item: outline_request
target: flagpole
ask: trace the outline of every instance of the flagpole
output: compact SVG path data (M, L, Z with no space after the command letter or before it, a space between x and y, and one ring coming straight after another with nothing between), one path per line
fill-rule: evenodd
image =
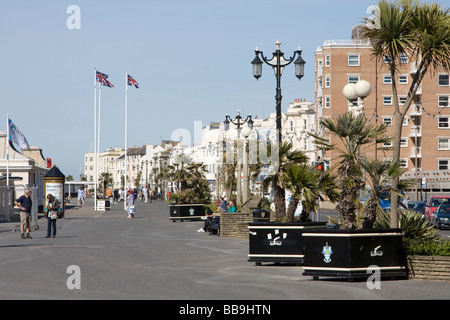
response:
M125 166L124 173L125 171L124 190L124 195L126 198L127 186L127 102L128 82L128 73L126 73L125 89ZM124 210L126 210L126 199L124 202Z
M94 70L94 211L98 210L97 209L97 93L96 95L97 87L97 71L95 67Z
M98 129L97 137L98 141L97 142L97 177L96 184L100 183L99 182L98 178L100 174L100 170L99 169L100 165L100 161L99 157L100 153L100 135L101 129L100 131L101 123L101 93L102 85L100 82L99 87L98 107L98 122L97 131ZM100 186L97 186L97 191L99 187Z
M10 133L9 114L7 114L7 135L6 148L7 168L7 196L8 198L6 211L6 221L9 221L10 219L10 204L11 198L9 188L9 149Z
M7 167L7 189L9 189L9 146L10 136L9 119L9 114L7 114L7 136L6 149Z

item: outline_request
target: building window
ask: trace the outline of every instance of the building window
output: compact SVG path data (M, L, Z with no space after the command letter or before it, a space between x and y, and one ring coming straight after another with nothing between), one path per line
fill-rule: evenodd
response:
M383 145L384 148L391 148L392 146L392 141L386 141L388 142L384 142Z
M443 129L448 129L450 127L449 124L449 117L439 117L438 120L438 128Z
M438 96L438 107L449 107L449 96Z
M401 64L405 64L409 62L408 56L404 54L400 54L399 61Z
M348 66L359 66L360 64L360 56L355 54L349 54L348 57Z
M392 105L392 96L383 96L383 105Z
M407 169L408 167L408 160L406 159L400 159L400 168L402 168Z
M439 74L438 77L438 85L441 86L449 86L449 74Z
M449 138L438 138L438 150L450 150L449 145Z
M438 160L438 170L448 170L449 168L449 160Z
M383 116L383 124L385 124L387 126L392 126L392 116Z
M408 147L408 138L404 138L402 137L400 141L400 147L404 148Z
M331 82L330 77L328 74L326 77L325 75L325 87L328 88L330 87L330 80Z
M392 84L392 77L389 75L383 75L383 84Z
M325 108L330 108L330 97L328 96L326 97L325 98Z
M399 75L399 84L408 84L408 76L406 75Z
M328 67L331 65L331 56L329 55L325 55L325 66Z
M406 97L402 96L404 97L399 97L399 105L405 105L407 97Z
M360 77L359 75L349 75L348 78L348 83L357 83L359 81Z

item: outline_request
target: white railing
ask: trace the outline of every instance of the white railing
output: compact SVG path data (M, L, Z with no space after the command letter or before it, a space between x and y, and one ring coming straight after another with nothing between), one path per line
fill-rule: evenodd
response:
M410 156L410 158L414 158L416 157L420 158L422 157L421 152L421 147L411 147Z
M421 116L422 114L422 108L420 104L419 105L415 104L411 104L410 109L409 116Z
M410 129L410 135L408 136L413 137L421 137L422 135L422 133L421 126L419 125L415 126L411 126Z

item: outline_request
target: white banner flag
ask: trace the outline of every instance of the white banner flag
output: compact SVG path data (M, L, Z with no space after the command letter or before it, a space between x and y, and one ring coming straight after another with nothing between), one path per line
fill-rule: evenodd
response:
M20 147L21 149L28 150L30 149L29 145L25 137L21 131L17 128L13 122L9 118L9 129L10 137L11 141Z

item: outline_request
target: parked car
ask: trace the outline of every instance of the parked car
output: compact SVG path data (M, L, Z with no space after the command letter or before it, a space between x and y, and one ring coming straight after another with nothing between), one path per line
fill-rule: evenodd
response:
M425 218L425 208L426 202L422 201L408 201L408 209L409 209L417 213L422 215L422 220L426 219Z
M427 200L425 208L425 217L429 222L432 215L436 210L439 205L447 203L450 203L450 196L442 195L433 195L435 196L430 196Z
M447 204L441 204L437 209L432 215L430 221L437 229L440 229L444 227L450 227L450 203L445 203Z

